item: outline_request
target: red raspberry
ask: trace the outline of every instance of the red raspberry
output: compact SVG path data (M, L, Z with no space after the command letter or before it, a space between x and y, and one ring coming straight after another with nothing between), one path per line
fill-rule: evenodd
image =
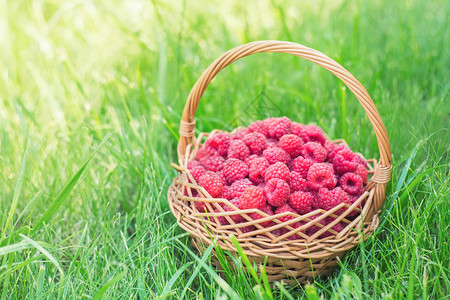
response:
M327 152L327 154L333 151L336 147L336 145L332 142L328 140L326 140L323 147L324 147L324 148Z
M315 142L308 142L302 147L301 152L302 156L306 159L310 159L315 162L319 163L324 162L327 156L327 153L325 149L319 144Z
M278 147L278 142L275 142L267 140L265 149L269 149L273 148Z
M208 154L206 150L205 145L202 145L199 150L198 150L196 154L196 158L200 163L208 157L211 155L209 154Z
M187 167L190 170L194 168L194 167L201 166L201 163L200 162L196 160L191 160L193 161L189 161Z
M320 207L324 209L325 210L329 210L342 203L346 203L350 205L350 199L347 194L339 187L337 187L332 190L329 190L325 188L321 188L318 193L318 200ZM346 209L344 206L343 208L339 210L336 214L340 214L344 212Z
M312 211L312 203L314 199L314 197L311 193L299 191L291 194L289 198L289 203L292 208L299 214L306 214Z
M274 215L274 214L270 205L267 204L259 210L269 215L270 216ZM266 216L264 216L256 212L249 214L249 216L254 220L258 220L264 218L266 218ZM271 226L275 223L272 221L266 221L258 224L266 228Z
M268 137L271 137L279 139L280 138L284 135L290 133L291 129L291 124L290 120L286 117L283 117L279 118L271 118L264 120L264 125L265 125L267 129Z
M195 201L195 207L199 212L204 213L202 212L206 212L208 211L208 207L207 207L205 202ZM196 197L201 198L198 194Z
M325 142L325 136L321 128L317 126L311 125L305 125L302 131L302 138L305 143L311 142L315 142L319 143L323 146Z
M266 198L268 203L272 205L277 207L282 205L286 202L289 197L290 190L289 186L284 180L276 178L274 178L269 180L266 184L264 188L264 194Z
M336 154L333 161L333 165L334 169L338 175L345 174L343 173L350 172L355 172L358 166L358 160L356 156L351 150L347 149L346 150L342 150L336 153Z
M216 134L215 134L207 139L204 146L207 153L211 155L215 155L224 156L227 154L228 148L230 145L231 140L228 134L228 133L221 132Z
M242 209L250 209L254 208L259 209L263 207L266 203L263 192L263 190L255 186L250 186L248 187L247 187L239 198L239 199Z
M339 183L340 187L346 192L350 194L357 194L361 189L363 185L363 181L361 177L358 175L354 173L350 172L346 173L340 178Z
M314 163L310 168L307 175L308 185L311 189L315 190L319 190L319 189L324 187L328 189L332 189L336 185L337 181L334 175L333 169L330 164L324 163Z
M363 182L363 184L366 184L368 180L368 171L367 171L365 166L361 164L358 164L357 168L355 172L355 174L359 175L361 178Z
M278 162L268 167L265 174L265 183L267 184L268 181L273 178L278 178L283 180L287 182L289 179L290 174L289 169L286 165L281 162Z
M267 129L264 123L264 121L260 121L258 120L249 125L248 129L248 133L255 132L263 134L265 136L267 136Z
M321 229L323 227L315 226L317 225L313 225L307 229L307 234L311 236ZM326 218L322 219L315 223L318 223L324 226L328 225L327 224L327 221ZM317 214L309 217L310 220L314 220L318 218L323 215L320 213Z
M248 226L246 226L239 228L242 232L243 233L247 233L255 230L256 228L252 225ZM246 222L245 220L244 222Z
M215 172L217 172L223 169L225 161L225 159L221 156L212 156L205 158L203 161L203 166L210 171Z
M262 133L256 132L252 132L254 133L249 133L245 135L242 139L243 141L250 150L251 154L261 154L264 149L265 149L266 143L266 138Z
M208 171L206 173L199 178L199 185L203 187L213 198L222 196L221 195L223 190L223 184L221 178L216 174L212 172Z
M304 157L299 156L293 160L292 166L292 170L299 173L305 179L310 168L314 163L312 160L303 158Z
M277 162L281 162L285 164L287 164L291 161L291 157L290 156L287 152L282 149L278 147L273 147L263 151L263 155L271 165Z
M249 177L255 184L259 184L263 182L264 182L264 178L266 171L269 167L270 165L268 161L263 157L258 157L252 161L249 171Z
M244 136L248 133L248 130L244 128L242 128L231 134L230 135L231 139L234 140L242 140Z
M236 140L232 141L229 148L228 149L228 158L235 158L241 160L245 160L250 155L250 151L243 141L239 140Z
M197 166L195 167L189 169L189 170L195 181L196 182L198 183L199 182L199 178L205 173L205 169L201 166Z
M229 183L231 184L237 180L245 178L248 174L249 169L247 165L243 161L233 158L229 158L225 163L223 170L223 172Z
M228 185L229 185L227 180L223 172L223 170L220 171L216 173L220 178L224 186L225 187L223 188L228 187Z
M298 234L293 234L288 237L289 240L294 240L305 239L302 237ZM297 222L289 226L292 226L293 228L297 228L303 225L303 223L299 222ZM301 232L305 234L305 232L303 231L299 231Z
M251 186L253 185L251 181L246 178L234 182L227 190L226 193L224 191L224 197L229 200L233 199L237 197L240 197L244 191L246 187Z
M358 163L364 166L365 167L367 167L367 162L361 154L357 153L355 153L356 157L357 155Z
M302 177L300 173L293 171L290 173L289 184L291 191L307 191L308 189L308 182Z
M291 134L293 134L297 136L301 137L301 134L304 127L304 125L296 122L291 122Z
M332 149L326 151L328 151L327 160L332 163L333 163L335 155L340 151L343 150L349 150L349 148L343 144L338 144L340 145L334 145L336 146Z
M338 222L338 223L332 226L331 229L332 229L339 233L340 232L345 228L345 226L343 222ZM324 238L326 237L333 236L333 234L327 231L321 235L320 238ZM327 225L333 222L335 219L331 217L327 217L326 219L327 221Z
M283 136L282 136L279 141L278 146L279 147L284 150L289 154L291 158L293 158L297 157L300 153L303 145L303 141L302 140L299 136L292 134L287 134Z
M246 157L245 162L249 167L250 168L252 162L257 158L259 158L259 156L254 154L252 155L250 155L247 159Z
M276 209L275 214L280 214L286 212L291 212L295 214L297 214L297 212L288 204L286 203ZM294 219L294 217L289 215L281 217L277 218L282 222L286 222L290 220ZM291 226L293 227L296 226L292 224ZM294 224L296 224L295 222Z
M242 221L243 219L242 215L241 215L238 213L234 214L236 215L230 215L229 217L236 223L238 223ZM241 208L240 203L238 198L235 198L231 200L230 199L230 203L237 207L240 211ZM228 212L235 211L237 211L236 210L224 204L223 209Z

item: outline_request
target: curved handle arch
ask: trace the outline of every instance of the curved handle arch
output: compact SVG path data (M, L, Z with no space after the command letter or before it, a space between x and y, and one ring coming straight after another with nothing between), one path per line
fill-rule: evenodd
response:
M257 41L239 46L228 51L217 59L204 71L191 90L184 109L180 126L180 139L178 145L178 152L181 157L185 156L186 147L195 135L195 122L194 118L200 99L211 81L220 71L232 63L246 56L258 53L267 52L275 52L291 54L306 59L319 65L326 69L340 79L353 93L364 109L372 125L376 136L380 154L380 168L389 169L389 174L392 161L391 156L391 150L387 132L380 116L371 98L366 90L360 82L348 71L339 64L324 54L318 51L296 43L281 41Z

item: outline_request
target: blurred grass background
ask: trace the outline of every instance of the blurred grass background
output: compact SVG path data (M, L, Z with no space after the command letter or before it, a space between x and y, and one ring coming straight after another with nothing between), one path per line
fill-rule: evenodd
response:
M356 76L371 94L389 132L394 163L393 180L389 186L380 230L362 246L350 252L330 277L316 279L308 289L273 286L274 298L312 297L317 293L327 298L447 298L449 294L449 143L450 102L449 97L449 1L254 1L60 1L52 0L10 1L0 0L0 287L2 299L51 298L55 295L67 298L202 298L227 297L233 289L244 299L260 297L256 282L245 274L231 275L225 288L191 252L188 238L176 224L167 204L166 191L175 173L169 165L175 160L179 121L186 97L201 72L216 58L228 49L253 40L272 39L287 40L315 48L336 60ZM299 122L320 124L332 138L346 137L351 147L370 157L378 157L376 140L362 109L341 82L325 70L299 58L280 54L258 54L233 64L216 78L206 92L197 112L197 130L230 129L259 118L285 115ZM105 142L84 171L73 177L103 140Z

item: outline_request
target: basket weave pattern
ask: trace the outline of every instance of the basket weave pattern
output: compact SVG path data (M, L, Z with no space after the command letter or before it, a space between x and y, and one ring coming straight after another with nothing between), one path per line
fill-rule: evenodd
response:
M378 226L380 209L384 201L386 185L390 179L391 167L390 145L385 127L375 106L367 92L357 79L341 66L320 52L295 43L276 41L262 41L251 43L232 49L221 56L204 72L191 91L186 104L180 126L180 140L178 146L179 165L171 164L179 173L168 190L168 198L171 210L177 220L179 226L191 234L192 242L200 252L203 244L207 246L214 241L224 250L236 251L230 239L231 234L235 235L249 258L258 263L263 263L267 256L266 271L270 281L292 279L301 282L319 274L327 274L330 270L345 253L370 235ZM200 99L210 82L220 70L240 58L259 52L277 52L293 54L319 64L342 80L354 94L363 107L374 128L380 151L380 159L378 163L375 159L368 160L368 172L372 175L363 195L350 206L343 203L327 211L320 209L304 215L287 212L271 216L255 209L240 210L226 199L212 198L205 189L197 184L187 168L187 163L194 159L203 139L210 134L202 133L196 139L194 115ZM195 201L205 202L209 212L198 211L195 207ZM312 236L305 235L305 229L315 225L321 229ZM242 215L247 222L237 224L229 217L236 214ZM345 228L339 233L331 228L340 221L346 224ZM272 231L283 227L289 230L281 236L274 235ZM318 221L330 216L336 220L325 226ZM242 232L241 227L255 225L256 231ZM277 219L290 214L294 219L283 223ZM276 224L266 229L259 224L270 220ZM254 212L263 215L262 219L254 220L248 216ZM230 224L222 226L217 217L225 217ZM358 212L357 218L347 218L352 211ZM289 240L289 237L296 234L304 239ZM302 226L294 228L289 225L300 221ZM318 213L323 215L313 220L308 218ZM341 215L335 213L344 207L345 211ZM194 189L201 197L193 197ZM223 205L229 206L230 210L225 212ZM320 237L325 231L329 233L327 237ZM346 143L342 139L333 143ZM213 262L220 266L217 260L213 257Z

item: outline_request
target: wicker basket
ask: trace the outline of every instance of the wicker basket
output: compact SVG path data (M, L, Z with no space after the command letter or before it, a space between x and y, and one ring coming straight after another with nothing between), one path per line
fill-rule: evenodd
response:
M180 126L180 138L178 146L179 165L172 164L179 172L168 191L168 199L172 213L176 218L179 226L191 234L192 242L199 251L212 243L212 235L215 243L223 249L234 253L236 250L229 237L235 235L247 256L256 263L262 263L266 260L266 271L270 281L282 280L294 282L303 282L314 276L327 274L345 252L369 236L378 227L380 210L385 198L385 190L391 174L391 153L387 132L375 105L365 89L357 79L339 64L320 52L295 43L279 41L257 41L234 48L224 54L212 63L195 84L190 93L184 109ZM342 80L347 87L352 91L364 109L375 131L380 153L380 161L369 160L368 173L372 175L365 189L365 193L351 206L343 203L328 211L320 209L305 215L299 215L288 212L271 216L254 209L240 211L227 200L211 198L205 189L197 185L187 169L187 162L194 159L203 139L209 134L202 133L199 137L195 137L195 123L194 116L201 97L212 79L225 67L243 57L260 52L276 52L293 54L313 62L325 68ZM207 203L208 211L217 211L213 213L199 212L195 207L195 200ZM322 228L312 236L305 235L302 231L314 225ZM248 222L236 224L229 216L240 213ZM347 225L339 234L330 227L341 221ZM287 233L281 236L272 235L273 230L282 227L289 229ZM336 218L334 222L324 226L317 222L329 216ZM295 219L282 224L277 218L285 215L292 215ZM259 213L265 217L256 221L247 216L253 212ZM245 233L239 229L249 225L255 226L257 230ZM263 228L260 223L271 220L277 224L269 228ZM219 225L218 216L225 216L230 225ZM346 218L350 212L356 210L359 214L356 219ZM304 239L290 240L289 235L300 234ZM305 225L294 229L289 225L300 221ZM233 210L226 212L219 204L230 206ZM334 214L343 207L348 207L342 215ZM312 220L308 218L320 212L322 216ZM212 261L220 268L218 260L213 256ZM329 232L328 237L320 238L324 232ZM192 197L195 189L200 197ZM333 142L340 143L345 141L339 140Z

